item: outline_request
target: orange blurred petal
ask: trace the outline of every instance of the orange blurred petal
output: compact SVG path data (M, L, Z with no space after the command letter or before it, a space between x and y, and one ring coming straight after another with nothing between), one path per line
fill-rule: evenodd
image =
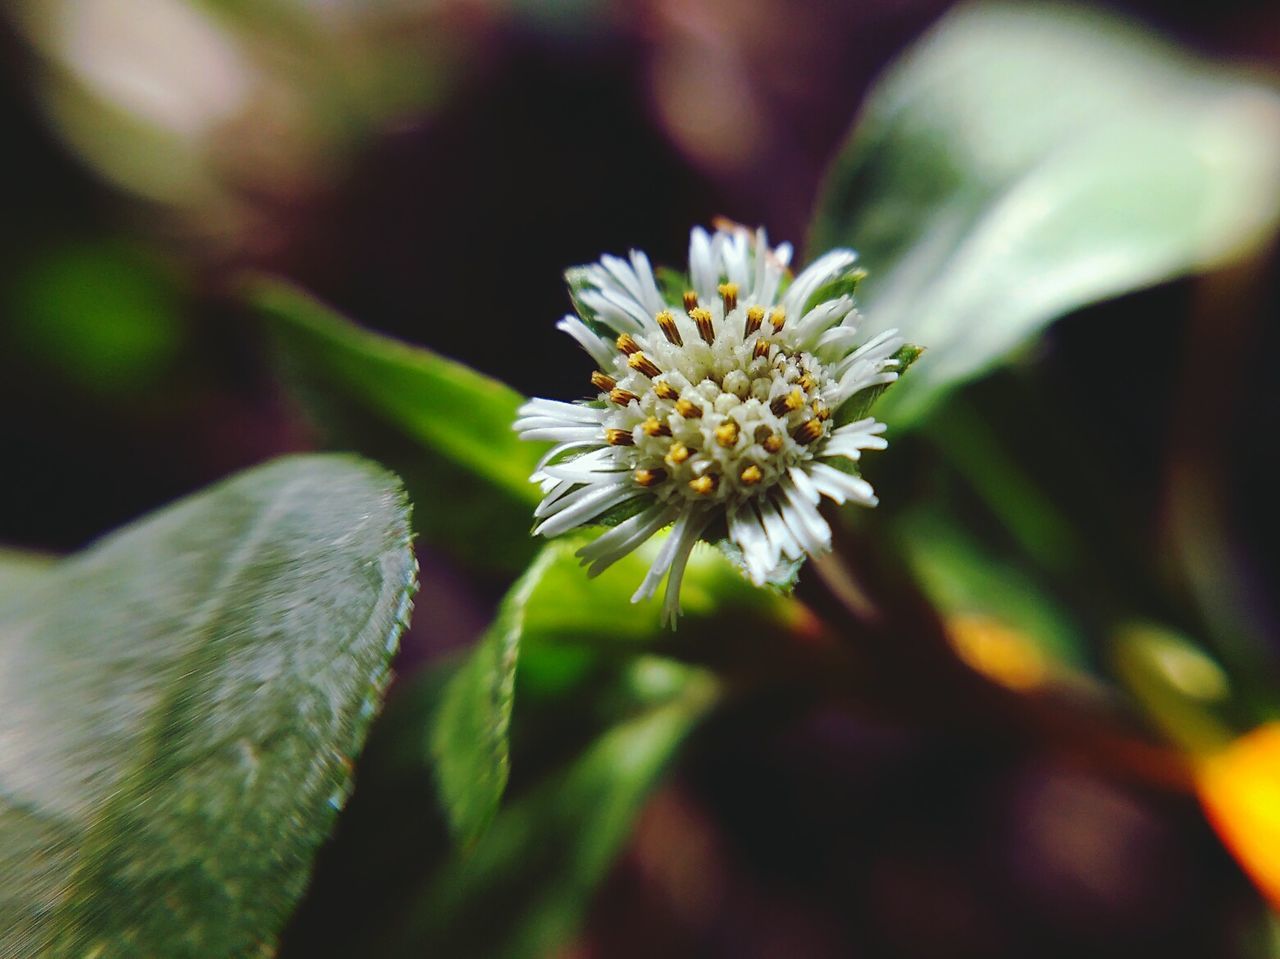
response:
M1198 794L1209 820L1227 847L1275 908L1280 909L1280 721L1264 725L1237 739L1224 749L1202 760L1196 772Z
M1048 675L1048 666L1043 655L1026 635L993 619L976 615L959 615L947 620L947 635L954 651L968 666L991 680L1016 691L1025 692L1043 685Z

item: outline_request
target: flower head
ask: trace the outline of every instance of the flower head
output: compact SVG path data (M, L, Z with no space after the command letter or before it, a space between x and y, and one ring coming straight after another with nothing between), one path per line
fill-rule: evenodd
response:
M628 260L611 256L567 274L578 311L558 323L596 362L593 400L577 404L534 398L523 407L515 427L523 438L556 442L532 478L544 488L534 533L551 536L622 513L627 517L578 552L594 576L667 526L673 527L632 602L651 596L667 575L663 618L672 623L678 614L680 581L691 549L700 538L713 533L732 542L751 581L763 585L795 562L830 550L831 530L816 508L821 497L873 506L878 502L869 484L852 470L863 450L885 448L884 426L870 417L850 421L848 402L863 390L896 380L901 339L891 330L857 346L856 313L851 293L859 276L853 251L838 248L822 256L787 284L791 246L769 247L763 230L694 228L691 235L687 286L664 294L644 253L632 251Z

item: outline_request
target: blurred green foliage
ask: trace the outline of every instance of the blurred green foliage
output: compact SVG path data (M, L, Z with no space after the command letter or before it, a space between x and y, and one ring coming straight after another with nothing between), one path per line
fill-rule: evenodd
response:
M831 171L813 223L811 250L847 245L857 249L868 275L860 291L868 335L893 327L928 350L913 374L881 407L878 415L900 429L920 420L948 389L991 368L1061 315L1089 303L1241 255L1270 236L1280 213L1280 98L1268 87L1199 62L1119 19L1083 7L989 3L960 6L882 76Z
M19 262L6 292L4 307L11 318L6 335L10 347L43 369L45 375L89 393L109 396L134 395L157 388L175 360L185 340L184 302L175 271L143 246L115 239L63 243L53 246Z

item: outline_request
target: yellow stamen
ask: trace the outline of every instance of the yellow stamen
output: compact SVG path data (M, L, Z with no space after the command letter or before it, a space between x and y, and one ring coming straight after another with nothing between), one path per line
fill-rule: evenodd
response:
M677 326L675 318L671 312L665 310L658 313L655 318L657 323L667 340L673 344L679 346L683 345L681 336Z
M780 436L773 434L763 441L762 446L769 454L776 454L782 449L784 442Z
M707 310L699 307L690 311L690 318L694 321L703 340L709 345L714 344L715 332L711 313Z
M814 400L811 406L816 416L819 420L824 422L830 418L831 412L829 408L820 400Z
M610 392L616 387L616 380L600 371L594 371L591 376L591 383L598 390L602 392Z
M793 430L791 435L798 443L805 444L811 443L822 435L823 431L823 427L821 421L817 419L809 419Z
M715 434L716 440L722 447L729 448L735 445L739 437L739 427L736 421L728 420L715 429Z
M660 483L667 478L666 471L659 468L651 469L643 469L637 469L634 473L634 477L638 485L645 487L651 487Z
M622 388L615 388L610 391L609 397L610 401L620 406L627 406L633 401L638 401L639 397L635 394Z
M758 466L753 464L745 468L740 475L740 480L744 486L753 486L761 482L763 476L762 472Z
M664 381L660 381L653 384L654 392L660 399L669 400L675 400L679 398L679 392L675 387Z
M744 337L749 335L760 329L764 318L764 309L758 306L753 306L747 309L744 331Z
M605 431L606 440L608 444L618 446L627 446L634 445L634 440L632 432L628 430L611 428Z
M617 348L624 354L629 355L639 352L640 347L631 335L627 333L622 333L617 337L616 344Z
M763 358L767 356L771 345L769 340L764 337L760 337L756 341L753 351L753 358Z
M800 389L794 389L790 392L779 396L770 403L770 410L777 416L782 416L802 408L804 404L804 397Z
M663 372L642 352L637 351L631 354L628 359L628 364L631 368L636 370L646 376L652 378L659 376Z
M715 475L709 473L690 481L688 485L697 494L706 496L715 492L718 484L718 479Z
M703 411L701 407L689 400L682 398L676 402L675 407L676 412L686 419L691 418L697 418L703 416Z
M693 310L698 307L698 298L696 292L692 291L686 291L683 295L683 303L686 313L692 314Z
M671 432L669 426L664 422L655 417L651 416L643 422L642 427L643 431L650 437L665 436L670 436Z
M799 386L806 391L812 391L817 385L811 374L806 372L796 381Z
M718 291L722 299L726 316L730 312L736 308L739 289L736 283L726 282L718 286Z
M675 442L671 446L665 458L666 462L673 467L681 465L691 457L691 452L683 443Z
M781 330L785 324L786 316L785 310L781 308L775 308L770 314L769 319L774 331L777 332Z

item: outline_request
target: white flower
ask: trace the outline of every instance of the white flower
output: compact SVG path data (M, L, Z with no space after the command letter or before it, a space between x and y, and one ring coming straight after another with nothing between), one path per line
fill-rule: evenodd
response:
M791 253L789 244L770 250L764 231L695 229L691 232L688 287L679 304L664 298L645 254L632 250L628 261L611 256L567 274L581 317L568 315L558 324L596 360L595 401L575 404L537 398L523 405L515 427L524 439L556 442L531 479L544 488L534 533L552 537L621 510L632 514L577 553L594 576L668 526L674 526L632 602L652 596L664 575L668 577L662 619L673 624L679 612L679 585L692 546L711 530L733 542L752 581L761 586L788 564L830 550L831 530L816 508L822 496L872 507L878 502L869 483L838 464L858 460L863 450L885 448L884 425L869 417L841 424L841 408L862 390L895 380L901 339L891 330L855 348L857 315L850 293L856 281L855 253L841 248L822 255L782 290Z

